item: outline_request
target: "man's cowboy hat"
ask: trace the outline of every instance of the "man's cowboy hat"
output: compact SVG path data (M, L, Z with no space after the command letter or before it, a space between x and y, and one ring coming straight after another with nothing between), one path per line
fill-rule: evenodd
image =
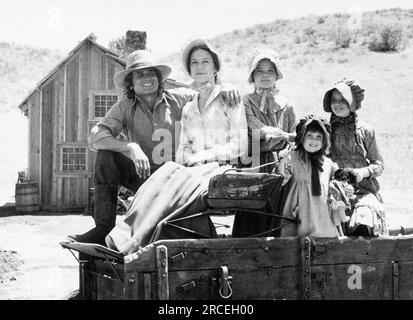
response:
M123 88L125 76L131 72L136 70L140 70L144 69L151 68L157 69L160 73L162 77L162 83L169 76L171 72L171 67L164 65L156 64L154 57L150 51L144 50L136 50L129 54L126 61L126 69L116 73L114 76L114 82L118 88Z
M196 47L203 46L207 47L213 54L215 54L218 60L218 68L217 73L220 69L222 64L221 59L219 55L211 46L206 40L202 39L197 39L192 41L186 46L186 47L183 52L182 57L182 61L184 68L188 74L190 74L190 70L188 70L187 66L189 65L187 64L189 57L190 59L189 54L191 53L192 49Z
M331 97L333 90L337 90L341 93L343 97L347 102L349 106L351 112L355 112L357 110L361 108L361 103L364 99L364 92L365 90L361 88L357 82L351 79L343 78L343 79L335 83L334 87L327 91L324 96L323 103L323 107L326 112L332 112L331 107Z
M277 52L271 49L267 48L255 48L250 52L249 65L249 76L248 81L253 84L253 72L257 67L260 61L264 59L267 59L274 64L276 71L277 75L276 76L276 80L283 78L283 76L280 70L279 65L280 64Z

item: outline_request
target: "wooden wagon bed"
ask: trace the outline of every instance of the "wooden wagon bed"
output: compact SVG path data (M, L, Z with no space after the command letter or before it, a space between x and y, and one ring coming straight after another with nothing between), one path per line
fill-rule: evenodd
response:
M76 243L60 243L65 248L79 252L80 294L82 299L156 299L167 300L194 299L198 300L207 299L261 300L270 299L413 299L413 236L398 236L369 239L361 238L355 239L345 238L339 239L301 238L242 238L163 240L152 243L136 253L124 256L117 252L99 245Z

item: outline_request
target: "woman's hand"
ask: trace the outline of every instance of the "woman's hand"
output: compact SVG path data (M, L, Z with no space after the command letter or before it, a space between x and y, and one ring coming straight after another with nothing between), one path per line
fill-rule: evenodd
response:
M369 172L368 168L364 167L365 168L361 168L353 169L353 173L355 174L357 180L357 184L358 183L364 179L370 176L370 170Z
M265 140L268 141L273 137L277 138L282 137L288 140L289 140L289 134L281 129L276 127L268 126L266 126L261 129L265 134Z
M202 151L201 151L189 157L185 164L190 167L196 166L200 165L204 163L206 159L202 155Z
M151 173L150 163L148 158L137 143L129 143L127 146L128 151L130 152L130 156L135 165L136 171L139 177L145 179L149 177Z

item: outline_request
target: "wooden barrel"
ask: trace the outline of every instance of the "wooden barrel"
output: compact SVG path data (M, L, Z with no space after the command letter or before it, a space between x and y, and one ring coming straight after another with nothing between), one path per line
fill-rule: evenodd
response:
M39 191L37 183L17 183L15 190L15 197L16 211L20 213L24 213L35 212L39 211Z

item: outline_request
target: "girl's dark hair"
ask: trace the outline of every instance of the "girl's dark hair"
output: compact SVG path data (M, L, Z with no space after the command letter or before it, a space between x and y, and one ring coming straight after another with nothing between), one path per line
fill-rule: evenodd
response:
M323 138L323 145L320 151L321 154L324 155L326 154L330 146L330 127L326 120L321 118L318 118L312 115L310 115L300 120L296 127L296 136L295 141L297 150L301 151L300 153L304 156L305 154L303 146L303 143L306 132L310 131L314 132L318 132L322 134ZM309 119L314 119L306 125L305 125Z
M324 160L323 157L327 152L330 144L329 139L329 127L327 124L326 120L309 115L300 121L296 128L296 133L297 133L295 141L296 143L296 147L302 159L305 161L309 160L311 164L311 182L312 194L315 196L321 196L321 188L319 176L319 172L323 172L323 168L322 168ZM314 153L308 153L304 148L303 143L305 135L308 131L321 133L323 137L323 143L322 148L318 151Z
M220 65L218 57L215 53L210 50L208 46L204 45L197 45L199 46L194 46L189 52L188 57L186 63L186 67L189 74L190 74L190 63L191 57L194 51L200 49L207 51L211 56L213 61L214 66L218 73L220 69ZM216 83L218 83L218 79L217 74L215 74L214 79Z
M134 89L133 80L133 71L127 74L124 79L124 87L123 89L124 93L128 99L134 99L136 94ZM156 68L152 68L155 72L158 79L158 93L162 92L164 89L164 85L162 81L162 76L160 72Z

